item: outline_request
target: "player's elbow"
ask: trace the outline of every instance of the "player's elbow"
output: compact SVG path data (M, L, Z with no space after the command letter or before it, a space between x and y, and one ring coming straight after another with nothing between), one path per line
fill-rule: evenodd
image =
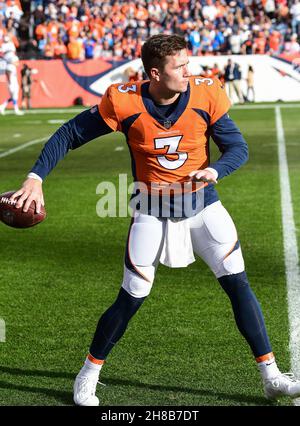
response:
M234 144L231 149L232 154L235 156L236 160L236 168L238 168L245 164L248 161L249 157L249 151L248 146L245 140L241 134L240 134L238 139Z
M247 143L246 144L245 140L242 146L241 153L242 160L242 164L244 164L248 161L249 157L249 151Z
M234 159L234 168L237 169L244 165L247 162L249 158L249 153L248 146L245 140L242 137L242 141L240 138L240 140L231 151Z

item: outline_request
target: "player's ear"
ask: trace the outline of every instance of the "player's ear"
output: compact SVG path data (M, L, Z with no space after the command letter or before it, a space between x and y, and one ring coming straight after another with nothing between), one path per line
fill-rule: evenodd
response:
M160 79L160 73L158 68L154 68L154 67L150 69L150 77L156 81L159 81Z

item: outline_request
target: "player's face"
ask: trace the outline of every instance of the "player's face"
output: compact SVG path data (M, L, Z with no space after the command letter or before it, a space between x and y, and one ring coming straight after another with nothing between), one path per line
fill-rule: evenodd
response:
M166 57L166 62L164 68L160 72L159 79L159 83L162 89L166 89L172 92L179 93L184 93L187 89L189 78L191 74L188 69L188 65L189 61L187 51L185 48L174 55L170 55Z

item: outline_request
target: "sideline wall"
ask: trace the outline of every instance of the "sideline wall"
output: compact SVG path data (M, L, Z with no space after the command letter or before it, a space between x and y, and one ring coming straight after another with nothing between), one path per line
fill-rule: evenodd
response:
M121 82L127 82L126 71L130 67L136 70L142 67L139 59L132 61L111 61L96 59L76 63L71 61L53 60L36 60L20 61L19 74L23 63L27 63L29 67L38 71L33 75L32 94L32 108L51 107L68 107L74 105L75 98L82 98L83 104L87 106L97 104L108 86L112 83ZM254 83L255 93L255 100L259 102L278 101L300 101L300 55L273 57L265 55L236 55L231 57L233 61L239 63L242 71L242 90L246 95L247 87L246 81L248 65L252 65L255 73ZM229 56L201 56L190 58L190 69L195 76L202 72L202 66L213 66L216 62L223 71ZM0 103L8 97L8 93L3 73L0 77Z

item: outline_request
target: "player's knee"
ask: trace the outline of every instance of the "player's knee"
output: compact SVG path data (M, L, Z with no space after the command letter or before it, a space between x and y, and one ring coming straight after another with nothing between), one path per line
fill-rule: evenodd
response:
M124 270L124 275L122 284L122 288L128 292L132 297L138 298L142 298L147 296L150 294L154 278L153 267L149 267L147 271L145 266L143 269L145 275L141 275L136 271L132 271L125 267Z
M235 295L240 294L251 291L248 279L245 271L238 273L229 275L225 275L221 277L218 278L218 280L221 285L223 289L230 297Z
M113 316L116 312L117 312L124 321L129 321L129 320L136 312L140 307L144 301L146 297L134 297L121 287L118 296L116 300L110 309Z
M244 261L241 249L241 248L238 241L234 249L227 255L225 255L222 261L216 274L217 278L227 275L238 274L244 271L245 267Z

